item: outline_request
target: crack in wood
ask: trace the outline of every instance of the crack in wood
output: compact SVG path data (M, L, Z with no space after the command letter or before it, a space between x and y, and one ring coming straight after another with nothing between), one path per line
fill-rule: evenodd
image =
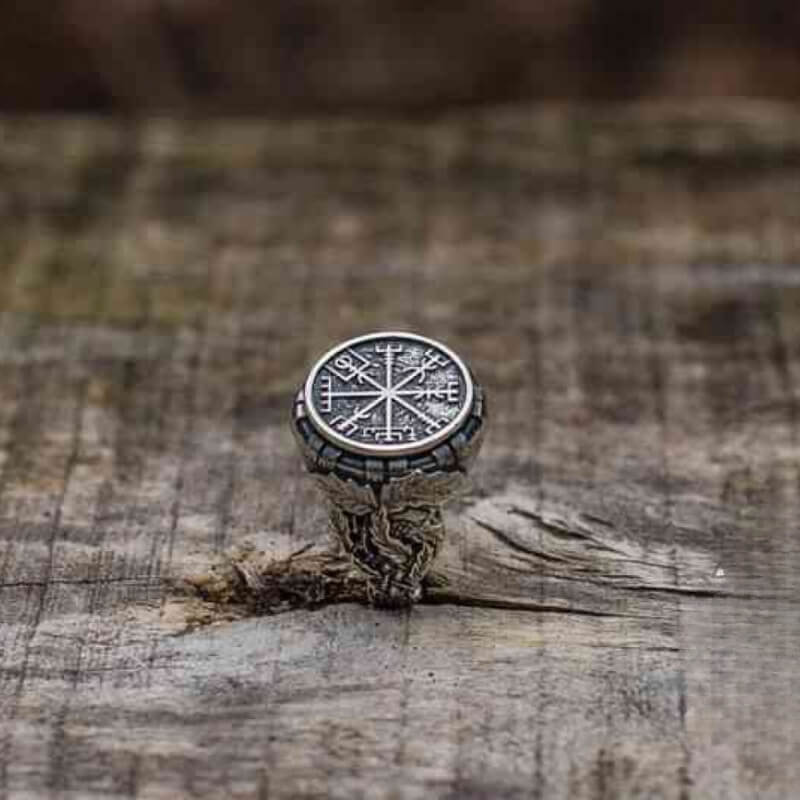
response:
M553 563L568 563L568 558L546 553L516 540L511 536L499 528L479 519L472 517L473 521L479 526L490 533L505 546L518 553L526 555L542 561Z
M117 585L121 584L136 587L157 587L166 585L166 580L162 578L143 578L107 577L109 578L62 579L28 580L0 583L0 590L14 588L42 588L53 585L76 586Z

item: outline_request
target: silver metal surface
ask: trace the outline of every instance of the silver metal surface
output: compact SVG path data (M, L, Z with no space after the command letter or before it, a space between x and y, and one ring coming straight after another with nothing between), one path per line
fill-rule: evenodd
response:
M341 343L322 356L312 369L305 384L304 398L309 419L321 437L350 452L377 457L389 457L419 453L434 448L454 433L470 413L474 396L473 380L465 364L453 351L437 341L412 333L391 331L368 334Z
M291 427L308 468L327 499L330 529L366 582L368 596L375 605L404 606L418 601L423 596L424 580L444 538L443 504L467 485L466 473L481 445L485 428L486 410L484 393L460 358L441 343L415 334L391 331L366 335L341 343L325 354L312 368L302 390L295 396Z

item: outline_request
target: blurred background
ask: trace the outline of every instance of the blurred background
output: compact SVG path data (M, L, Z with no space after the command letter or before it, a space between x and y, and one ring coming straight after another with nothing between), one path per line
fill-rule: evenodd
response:
M800 2L796 0L683 0L652 4L639 0L425 0L60 0L5 3L0 28L0 110L40 111L228 113L243 114L354 111L423 114L451 106L542 99L620 100L737 96L800 99Z

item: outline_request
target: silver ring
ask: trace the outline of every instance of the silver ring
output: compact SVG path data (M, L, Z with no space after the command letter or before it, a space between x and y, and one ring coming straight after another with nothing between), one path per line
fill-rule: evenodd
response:
M416 602L422 595L422 581L435 558L444 536L442 504L465 485L467 471L479 450L485 427L485 395L464 361L445 345L417 334L393 331L372 333L343 342L330 349L313 366L295 400L291 425L306 465L327 497L331 529L366 581L368 596L375 605L401 606Z

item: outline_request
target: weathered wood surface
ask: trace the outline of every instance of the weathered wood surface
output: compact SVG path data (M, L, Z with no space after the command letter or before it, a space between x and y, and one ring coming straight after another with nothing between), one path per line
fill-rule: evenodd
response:
M788 798L800 789L800 116L766 106L689 112L634 110L606 115L576 111L498 112L413 125L340 121L226 124L3 120L0 134L0 797L279 798ZM334 340L379 327L410 328L441 338L465 354L490 392L492 423L470 494L448 511L448 542L428 601L407 613L377 611L351 602L258 617L181 592L175 580L202 574L229 550L249 543L270 558L325 544L324 512L302 470L286 420L292 392L312 359Z

